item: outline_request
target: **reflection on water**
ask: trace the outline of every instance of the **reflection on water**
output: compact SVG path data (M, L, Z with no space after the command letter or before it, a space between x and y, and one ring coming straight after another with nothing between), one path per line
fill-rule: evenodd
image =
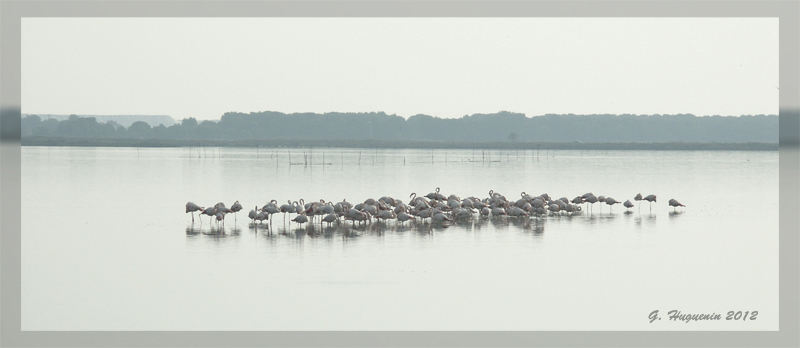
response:
M640 215L636 218L635 219L635 224L638 226L636 227L640 227L644 224L643 223L647 225L651 225L655 224L656 220L656 215L654 214L649 214L645 215Z
M320 238L324 239L337 238L353 239L365 236L382 236L388 234L400 234L429 235L451 231L478 232L488 227L495 231L508 230L539 235L543 234L548 221L588 225L611 223L623 216L626 221L632 218L636 225L655 224L656 214L640 215L631 211L626 211L621 213L589 214L576 213L572 215L554 215L534 217L516 217L502 216L489 218L477 217L441 223L424 220L401 222L394 220L375 220L371 222L358 222L342 221L329 224L318 220L300 225L290 222L283 222L281 218L274 222L248 222L244 224L231 224L227 225L212 223L196 223L188 225L185 230L187 237L206 236L214 238L223 238L249 234L272 238L290 238L294 239L313 238ZM683 212L670 212L671 219Z
M684 213L684 211L673 211L668 213L670 218L674 218Z

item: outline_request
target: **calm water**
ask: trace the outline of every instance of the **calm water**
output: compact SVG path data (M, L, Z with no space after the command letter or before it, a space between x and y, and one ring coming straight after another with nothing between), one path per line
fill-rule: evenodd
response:
M778 330L778 152L644 151L535 151L320 149L174 149L22 147L22 330ZM620 205L599 207L576 216L468 221L451 226L398 225L396 221L345 228L291 225L275 214L270 234L264 226L254 229L245 212L274 198L280 203L298 199L358 202L387 195L407 201L411 191L423 196L438 187L444 195L487 197L490 189L516 200L521 192L571 198L589 192L623 201L638 193L658 195L658 203L633 208L630 214ZM229 206L237 199L246 210L228 218L222 231L211 225L206 217L193 223L184 206L188 200L207 207L221 201ZM719 313L724 320L685 323L667 321L667 311L677 309L684 313ZM724 321L727 311L759 311L756 321ZM674 214L667 203L672 197L687 205ZM649 324L648 314L657 308L665 319Z

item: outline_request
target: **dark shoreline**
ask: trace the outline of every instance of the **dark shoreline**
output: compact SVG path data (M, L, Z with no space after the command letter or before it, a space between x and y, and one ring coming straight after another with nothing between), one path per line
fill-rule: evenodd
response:
M77 138L55 137L22 137L21 146L133 147L241 147L245 148L266 147L304 148L313 147L348 148L387 148L398 149L402 148L415 149L471 149L562 150L708 150L731 151L778 151L779 143L682 143L678 142L660 143L610 143L550 142L446 142L424 141L347 140L331 139L283 139L261 140L210 140L188 139L142 139L120 138Z

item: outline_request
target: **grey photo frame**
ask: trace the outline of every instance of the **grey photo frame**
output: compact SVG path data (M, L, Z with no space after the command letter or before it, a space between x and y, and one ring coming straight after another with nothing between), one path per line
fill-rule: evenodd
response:
M660 346L724 346L735 347L800 346L800 207L797 198L800 193L800 56L800 1L663 1L392 1L185 1L167 0L145 1L3 1L0 5L0 91L2 148L0 152L0 278L0 346L9 347L58 346L73 347L174 346L210 347L215 346L375 346L595 346L599 347ZM779 134L780 236L780 322L778 331L712 331L700 332L678 331L633 331L443 332L248 332L212 331L199 332L149 331L132 332L92 331L81 332L21 331L21 214L20 199L21 25L22 17L770 17L779 19L780 51L780 130Z

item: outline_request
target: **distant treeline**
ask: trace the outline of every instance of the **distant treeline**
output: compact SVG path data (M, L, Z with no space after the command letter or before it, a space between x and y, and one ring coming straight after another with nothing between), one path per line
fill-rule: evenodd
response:
M145 122L139 121L125 127L114 122L100 123L95 118L72 116L62 121L52 119L44 120L33 114L22 119L23 144L34 142L40 144L50 138L63 142L80 139L95 139L95 143L122 144L127 139L147 140L153 143L176 143L221 142L229 144L240 143L244 146L260 143L287 143L304 142L384 144L402 143L414 148L416 143L428 148L433 143L467 144L484 143L506 144L510 149L534 143L726 143L778 143L778 115L764 115L729 117L716 116L698 117L689 114L669 115L549 115L528 117L523 114L503 112L492 114L476 114L456 119L445 119L424 115L416 115L408 118L382 113L300 113L286 114L278 112L238 113L231 112L223 115L219 121L198 121L194 118L187 118L169 127L162 126L152 127Z
M777 143L692 143L680 142L658 143L620 143L546 142L542 143L524 142L450 142L394 140L390 141L378 140L343 140L321 139L263 140L216 140L176 139L98 138L52 137L34 137L23 137L21 144L25 146L82 146L105 147L265 147L302 148L317 147L340 148L426 148L449 149L475 149L544 150L550 149L565 150L716 150L739 151L776 151L780 148Z

